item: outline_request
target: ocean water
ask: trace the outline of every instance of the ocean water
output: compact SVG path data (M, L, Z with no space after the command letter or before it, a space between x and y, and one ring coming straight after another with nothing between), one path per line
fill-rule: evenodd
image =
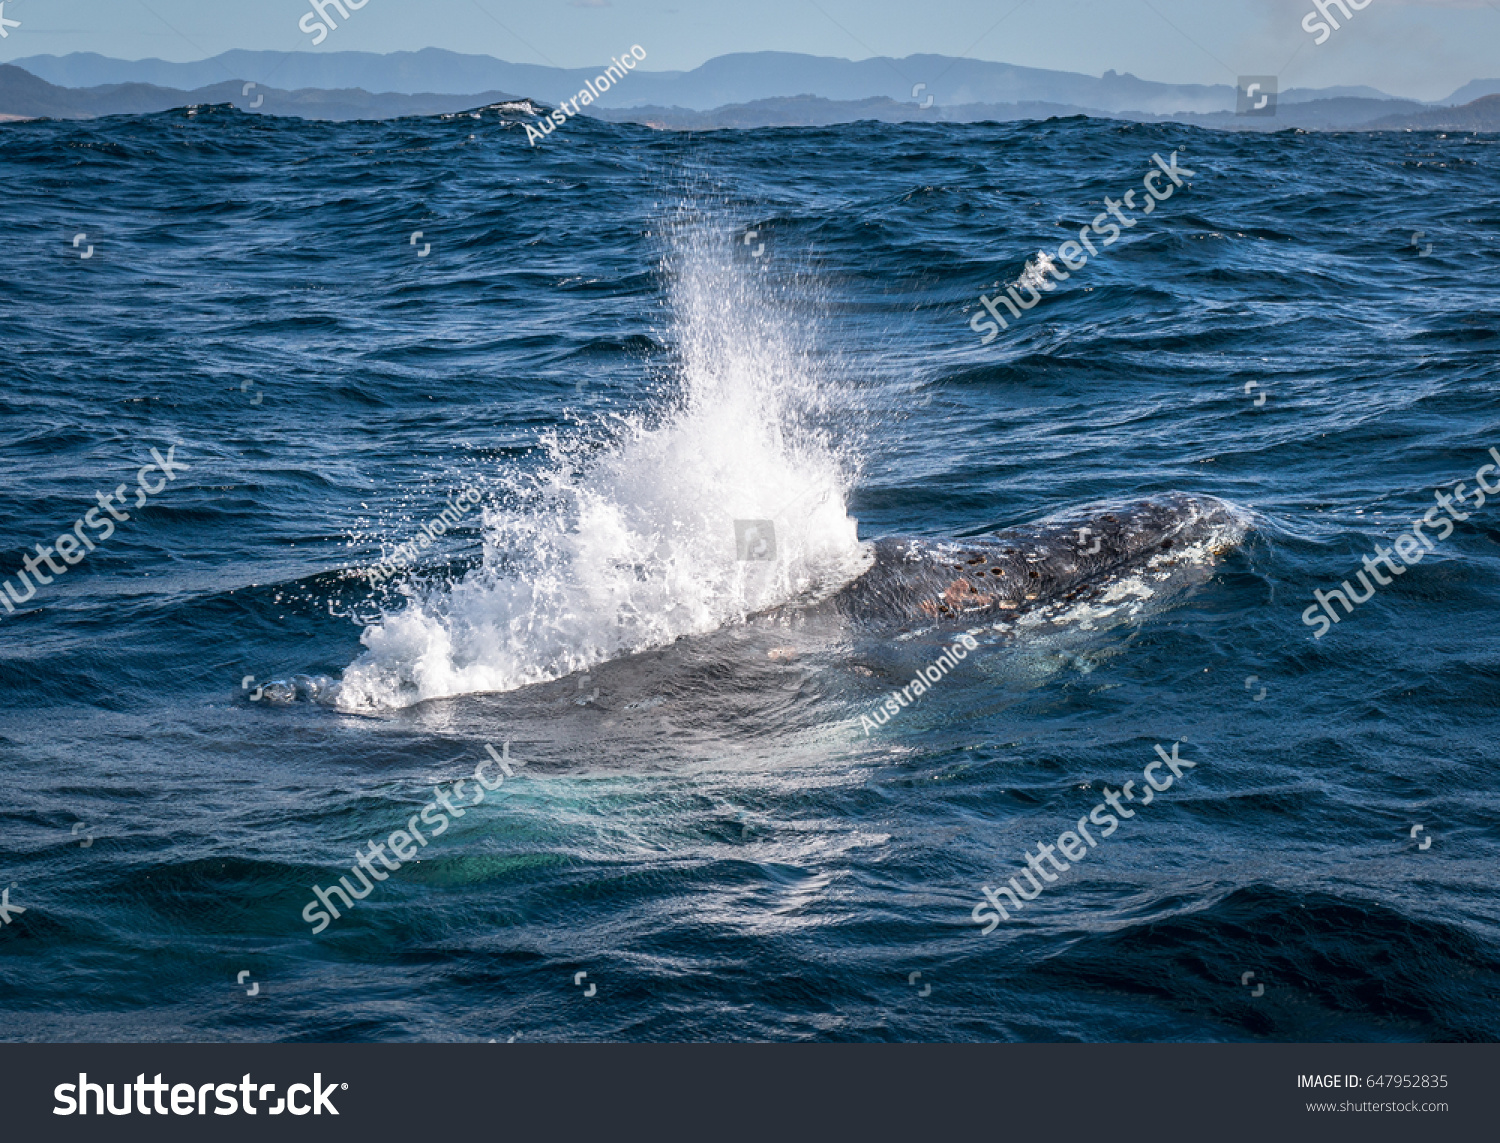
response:
M3 417L2 575L22 594L23 560L79 524L79 561L0 614L0 889L0 1035L9 1040L561 1041L566 1040L1494 1040L1500 1033L1500 829L1494 813L1500 697L1500 502L1469 516L1320 639L1303 612L1487 462L1500 440L1497 138L1430 134L1233 134L1082 119L1003 125L876 125L673 134L575 119L532 148L518 111L335 126L206 107L143 117L0 128L0 411ZM875 537L968 540L1096 503L1176 492L1222 497L1244 516L1244 537L1163 584L1129 573L1102 587L1113 605L978 625L962 664L873 732L865 717L958 633L907 622L816 623L798 618L868 569ZM979 302L1107 208L1176 150L1186 183L986 345L969 325ZM974 906L1157 756L1195 764L988 934ZM356 850L412 826L407 860L319 929L312 890L350 880ZM464 810L431 829L439 794Z

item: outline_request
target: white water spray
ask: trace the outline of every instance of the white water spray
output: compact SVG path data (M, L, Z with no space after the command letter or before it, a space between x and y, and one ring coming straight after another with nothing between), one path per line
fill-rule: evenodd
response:
M790 288L778 296L730 242L701 227L683 227L668 256L676 363L669 399L656 412L613 418L603 449L585 433L548 432L540 466L502 473L503 504L484 511L484 563L449 588L413 593L407 609L364 631L365 653L346 670L337 703L349 711L401 707L432 698L516 689L743 620L759 610L835 590L861 573L869 563L844 504L856 459L836 443L829 429L843 401L813 356L812 323L789 300ZM739 559L735 521L773 521L774 559Z

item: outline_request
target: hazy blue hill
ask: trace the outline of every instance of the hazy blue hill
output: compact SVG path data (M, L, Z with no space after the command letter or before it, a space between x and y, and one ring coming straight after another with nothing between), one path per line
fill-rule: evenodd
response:
M69 88L52 85L13 65L0 65L0 115L28 117L69 118L88 117L103 114L139 114L161 111L190 102L182 92L141 83L115 84L86 89Z
M95 87L108 84L143 83L164 87L184 89L204 86L227 79L222 66L214 59L185 63L173 63L156 59L130 61L113 59L93 52L77 52L63 56L41 55L16 59L10 63L51 84L71 88Z
M1444 102L1450 105L1461 105L1470 103L1489 95L1500 94L1500 79L1475 79L1456 91Z
M1448 108L1424 109L1411 114L1377 120L1367 125L1370 129L1389 130L1416 130L1500 132L1500 93L1483 97L1460 106Z
M1361 85L1354 86L1339 86L1318 89L1310 88L1292 88L1280 91L1278 99L1281 104L1341 98L1353 98L1379 100L1388 100L1399 99L1372 87Z

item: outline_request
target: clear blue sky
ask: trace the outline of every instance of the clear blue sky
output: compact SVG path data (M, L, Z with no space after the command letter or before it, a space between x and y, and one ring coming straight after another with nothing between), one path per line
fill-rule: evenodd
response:
M21 23L0 40L0 62L29 55L92 51L118 58L200 59L230 49L394 51L432 46L558 66L592 66L636 42L648 52L647 69L689 69L721 53L779 49L854 59L931 52L1096 74L1112 69L1163 82L1233 83L1238 74L1279 74L1282 87L1368 84L1398 95L1439 98L1471 79L1500 77L1500 0L1370 0L1320 46L1300 25L1315 0L527 0L369 0L316 49L297 25L310 0L5 0L3 16Z

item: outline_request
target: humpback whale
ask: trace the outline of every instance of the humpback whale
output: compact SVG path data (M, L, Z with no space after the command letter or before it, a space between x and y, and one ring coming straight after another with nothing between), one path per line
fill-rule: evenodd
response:
M1055 514L1035 523L970 539L941 541L891 535L873 541L873 562L866 572L814 608L820 611L831 609L844 617L869 623L900 621L930 625L983 622L1097 597L1131 574L1169 578L1175 568L1207 566L1240 542L1248 528L1250 513L1216 497L1175 492L1140 499L1107 501Z
M507 705L537 703L553 712L616 711L621 719L660 706L684 724L724 720L726 707L771 713L786 725L819 709L787 710L784 669L792 665L853 663L856 676L901 675L934 642L994 630L1005 643L1022 633L1024 649L1057 653L1052 634L1092 641L1095 633L1168 605L1244 538L1252 514L1217 497L1174 492L1067 509L1035 522L973 537L883 536L860 544L857 564L804 592L715 627L580 664L588 678L574 670L505 685L499 669L445 684L451 693L526 692ZM400 638L388 638L393 664L375 663L352 701L347 693L350 679L312 692L348 710L406 706L444 694L423 695L406 654L415 626L409 614L386 620ZM290 702L301 688L266 687L266 696ZM424 619L448 640L454 630L429 616ZM846 684L820 672L820 685L838 689ZM470 668L462 664L448 667L454 675Z

